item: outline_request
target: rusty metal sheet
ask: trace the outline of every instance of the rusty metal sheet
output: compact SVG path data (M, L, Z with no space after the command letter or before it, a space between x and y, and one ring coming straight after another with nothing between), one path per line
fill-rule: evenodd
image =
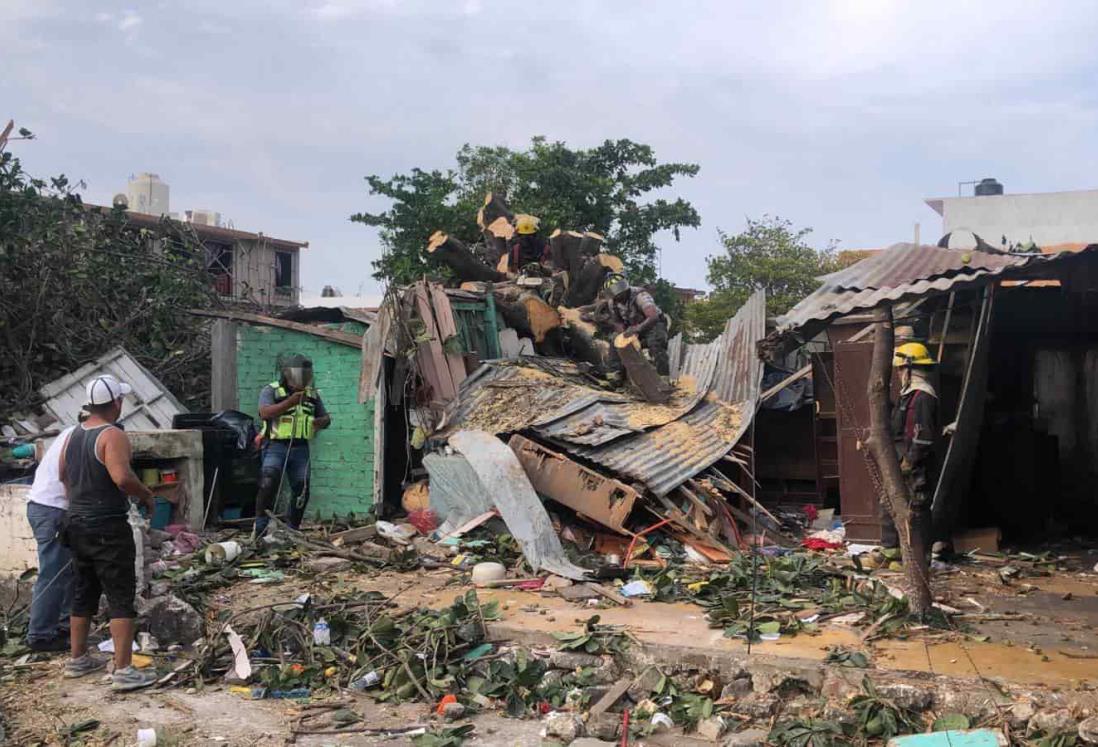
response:
M750 422L752 411L739 404L734 405L708 399L692 412L673 422L643 434L629 437L598 447L566 447L575 455L642 482L657 495L665 495L726 455L743 435Z
M1068 252L1052 255L1031 254L1011 255L990 254L986 252L897 244L842 271L820 278L822 285L783 316L778 317L776 330L768 337L768 342L777 343L782 337L799 331L806 338L815 334L830 320L853 312L869 310L886 302L898 302L980 286L1004 278L1024 277L1076 256L1079 252ZM1098 246L1090 245L1082 251L1092 251Z
M540 494L566 506L597 523L617 532L626 533L625 522L639 496L636 490L621 482L584 467L573 460L520 435L513 435L508 443L520 461L535 490Z

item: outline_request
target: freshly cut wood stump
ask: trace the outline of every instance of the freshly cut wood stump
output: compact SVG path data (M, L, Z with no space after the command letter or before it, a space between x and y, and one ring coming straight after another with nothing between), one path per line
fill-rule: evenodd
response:
M627 376L633 385L647 401L658 404L667 403L673 388L662 379L654 366L643 353L637 336L621 333L614 339L614 348L626 371Z

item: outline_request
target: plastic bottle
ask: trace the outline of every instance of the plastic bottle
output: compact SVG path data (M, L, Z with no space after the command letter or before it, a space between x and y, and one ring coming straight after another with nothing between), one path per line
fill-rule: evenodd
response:
M359 691L363 691L379 684L381 680L380 675L375 671L371 671L350 683L351 688Z
M329 623L323 618L319 618L314 625L313 632L314 645L326 646L331 644L331 633Z

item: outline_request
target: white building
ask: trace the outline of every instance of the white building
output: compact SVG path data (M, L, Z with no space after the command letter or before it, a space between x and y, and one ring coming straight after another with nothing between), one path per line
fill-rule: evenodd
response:
M1070 244L1098 243L1098 190L1019 194L1002 194L1002 186L992 180L984 180L977 189L978 194L974 196L930 198L925 203L942 216L942 234L963 231L974 233L992 246L1035 244L1042 247ZM997 190L997 194L979 194Z

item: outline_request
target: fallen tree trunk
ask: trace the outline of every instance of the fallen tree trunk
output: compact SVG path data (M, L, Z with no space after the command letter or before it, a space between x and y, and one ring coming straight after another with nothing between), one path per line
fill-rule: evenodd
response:
M436 258L452 270L459 281L477 280L484 281L497 281L505 279L503 275L481 261L460 241L440 231L436 231L431 237L426 248L427 253Z
M579 270L575 274L569 273L569 285L563 303L567 306L582 306L592 303L596 298L607 275L613 272L622 272L623 264L619 257L607 254L597 254L594 256L585 258Z
M561 318L557 311L535 294L523 291L517 298L512 300L507 294L497 293L495 303L508 325L524 336L528 337L536 343L543 343L550 332L561 326Z
M561 306L557 308L561 319L565 347L573 359L592 364L601 374L610 371L613 352L609 341L598 336L598 329L595 324L582 319L579 309Z
M908 586L908 597L911 611L921 619L925 619L932 610L933 600L929 583L929 549L927 541L930 527L928 511L912 505L912 493L902 472L891 434L891 411L890 388L893 352L893 324L891 307L887 305L873 312L874 342L867 391L870 417L869 434L865 444L870 461L871 473L875 472L886 508L896 527L899 536Z
M638 338L634 335L627 335L623 333L615 338L614 347L630 381L633 385L647 401L659 404L665 403L670 397L672 389L660 376L655 367L643 354Z

